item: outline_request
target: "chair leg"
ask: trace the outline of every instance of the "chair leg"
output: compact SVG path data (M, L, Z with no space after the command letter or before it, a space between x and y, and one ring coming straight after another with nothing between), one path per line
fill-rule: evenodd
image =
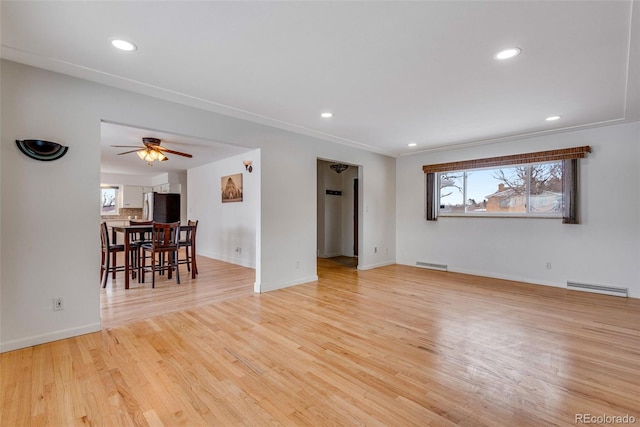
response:
M112 262L113 266L116 266L117 264L117 253L115 252L113 252L112 257ZM115 279L116 277L116 271L115 267L112 271L112 278Z
M110 268L110 258L108 253L106 253L102 256L104 256L105 260L103 267L103 273L101 278L102 282L102 287L105 288L107 283L107 280Z
M104 259L105 255L104 251L102 251L101 256L100 276L100 283L102 286L103 278L104 273L105 275L104 264L105 264Z
M145 283L146 271L146 257L145 252L147 252L143 250L142 253L141 266L139 272L138 279L140 283L141 280L141 283Z
M172 254L173 262L173 266L175 267L176 273L176 283L179 284L180 284L179 268L178 259L178 251L176 251L176 252Z
M155 276L156 264L155 266L156 258L155 260L156 257L154 252L152 252L151 261L152 280L152 288L155 288Z

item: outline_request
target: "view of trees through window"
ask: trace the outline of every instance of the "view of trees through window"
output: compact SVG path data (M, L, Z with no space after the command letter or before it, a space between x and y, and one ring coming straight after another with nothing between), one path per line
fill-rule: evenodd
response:
M111 188L101 188L101 214L105 215L112 214L117 214L117 196L118 188L109 187Z
M562 209L562 161L522 165L499 168L481 169L438 173L439 185L439 214L470 214L483 215L506 214L527 215L560 216Z

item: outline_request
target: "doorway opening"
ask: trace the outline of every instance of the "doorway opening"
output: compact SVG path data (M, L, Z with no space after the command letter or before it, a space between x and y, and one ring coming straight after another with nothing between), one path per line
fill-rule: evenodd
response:
M317 255L319 259L319 266L325 267L334 265L356 270L358 265L359 229L359 178L360 168L356 165L349 165L341 162L317 159Z

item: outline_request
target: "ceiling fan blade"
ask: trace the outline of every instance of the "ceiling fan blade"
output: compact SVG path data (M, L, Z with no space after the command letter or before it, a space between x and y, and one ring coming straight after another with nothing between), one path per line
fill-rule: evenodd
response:
M141 148L139 149L133 150L120 153L116 154L119 155L121 155L128 154L136 152L143 150L145 149Z
M111 147L118 148L136 148L143 149L146 147L142 146L137 146L119 145L111 145Z
M164 152L182 156L185 157L190 158L194 157L190 154L189 154L168 149L164 147L154 147L156 150Z

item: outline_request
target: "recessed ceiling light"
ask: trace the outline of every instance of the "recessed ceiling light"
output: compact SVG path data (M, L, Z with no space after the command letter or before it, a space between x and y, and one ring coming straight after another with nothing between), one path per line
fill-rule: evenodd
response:
M408 143L409 148L410 147L414 147L417 146L417 143L413 142L412 143Z
M512 58L519 55L521 53L521 49L516 47L512 48L511 48L503 50L499 52L495 55L495 59L500 60L504 60Z
M333 113L329 112L325 112L321 114L321 117L324 118L329 118L333 117Z
M545 119L547 121L555 121L560 119L561 117L562 116L557 116L557 115L555 116L550 116Z
M137 50L137 46L133 43L125 40L119 39L111 39L111 44L118 49L125 51L133 51Z

